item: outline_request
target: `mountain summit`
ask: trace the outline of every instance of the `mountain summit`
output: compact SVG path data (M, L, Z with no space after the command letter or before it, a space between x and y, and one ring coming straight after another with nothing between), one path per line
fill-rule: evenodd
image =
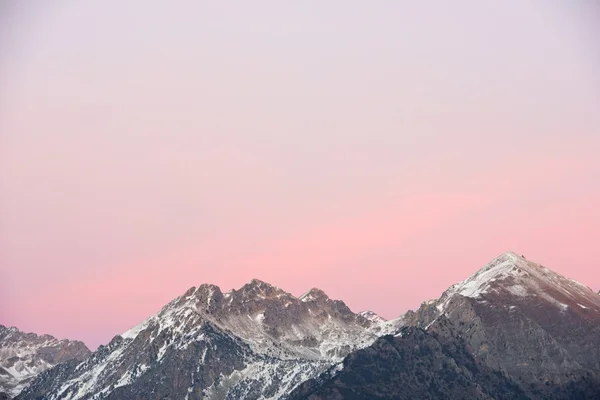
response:
M165 306L157 313L98 349L89 359L78 365L64 364L42 376L28 388L23 398L42 398L50 400L64 398L74 400L100 397L107 399L172 397L192 399L207 398L222 398L279 399L303 381L317 375L356 349L370 345L382 334L400 324L401 320L381 324L354 313L341 301L331 299L318 289L311 289L307 295L298 298L268 283L255 279L238 289L223 293L218 286L206 284L191 288Z
M596 372L600 353L600 297L586 286L512 252L507 252L494 259L469 278L448 288L439 299L426 302L407 318L407 323L429 330L435 330L437 321L443 316L453 324L477 359L494 369L502 370L519 382L537 382L545 386L562 385Z
M600 313L600 298L587 286L552 271L547 268L513 252L506 252L493 260L469 278L449 288L442 296L437 306L442 311L456 295L478 299L483 301L487 298L494 297L502 297L508 302L513 302L515 298L526 298L531 301L538 302L547 302L562 310L569 308L576 310L593 310Z

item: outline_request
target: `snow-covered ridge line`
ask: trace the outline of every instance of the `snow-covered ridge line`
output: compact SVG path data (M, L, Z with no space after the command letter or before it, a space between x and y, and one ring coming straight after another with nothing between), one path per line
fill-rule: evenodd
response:
M457 296L479 299L483 301L488 294L503 292L516 297L529 297L533 296L543 299L561 309L566 310L573 301L582 297L585 299L583 306L600 310L600 301L592 290L585 285L575 280L567 278L541 265L513 252L506 252L493 260L468 278L448 288L442 295L440 299L434 302L439 311L443 312L451 300Z

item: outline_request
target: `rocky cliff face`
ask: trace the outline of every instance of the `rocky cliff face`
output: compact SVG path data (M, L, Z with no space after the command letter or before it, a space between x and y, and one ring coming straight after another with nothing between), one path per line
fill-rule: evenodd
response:
M90 350L80 341L59 340L49 335L39 335L23 332L14 327L6 327L0 324L0 393L5 393L6 396L15 396L36 376L42 372L58 364L72 359L82 361L90 354Z
M543 384L558 385L565 384L588 374L595 375L600 367L600 297L585 285L559 275L540 265L514 253L505 253L494 260L468 279L448 289L439 299L425 303L410 319L412 324L424 328L444 314L456 327L477 358L492 368L505 372L519 382L529 383L535 381Z
M215 285L204 285L190 290L164 307L161 311L125 333L116 337L106 346L102 346L85 361L79 364L64 364L43 374L23 392L19 399L163 399L279 399L290 393L293 388L302 382L319 374L357 348L368 346L384 332L395 329L401 324L401 320L389 322L375 322L352 312L343 302L329 299L321 290L313 289L298 298L276 287L254 279L240 289L224 293Z
M451 287L438 299L425 302L418 311L406 313L404 323L415 328L403 328L400 337L380 339L370 347L351 354L338 367L304 383L293 393L292 398L328 399L407 398L497 398L576 399L600 398L600 296L584 285L555 273L540 265L510 252L499 256L468 279ZM429 343L424 353L422 343ZM407 349L410 357L407 363Z

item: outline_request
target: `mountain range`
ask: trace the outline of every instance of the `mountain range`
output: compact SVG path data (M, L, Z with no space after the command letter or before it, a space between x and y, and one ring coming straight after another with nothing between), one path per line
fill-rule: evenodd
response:
M500 255L467 279L449 288L437 299L424 302L420 308L388 321L369 311L354 314L342 301L330 299L322 290L312 289L298 298L261 280L253 280L239 289L223 293L218 286L206 284L191 288L162 308L159 312L90 353L81 342L59 341L51 337L22 333L14 328L0 328L0 391L17 399L330 399L412 399L416 398L541 399L600 398L600 296L584 285L564 277L515 253L509 252Z

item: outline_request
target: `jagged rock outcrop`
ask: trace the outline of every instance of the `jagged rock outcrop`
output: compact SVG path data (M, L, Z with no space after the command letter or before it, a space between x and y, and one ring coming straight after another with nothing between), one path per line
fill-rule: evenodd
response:
M398 327L401 321L378 323L352 312L343 302L329 299L322 291L315 289L298 298L274 286L258 280L253 280L239 289L224 293L215 285L204 285L190 289L167 305L158 313L130 330L115 338L106 346L102 346L81 364L66 364L42 374L22 394L18 399L148 399L152 398L193 399L276 399L284 397L298 384L322 372L357 348L368 346L384 332Z
M0 393L5 393L6 397L16 395L36 376L42 372L60 363L74 359L81 361L88 357L91 352L81 341L59 340L50 335L40 335L22 332L15 327L6 327L0 324Z

